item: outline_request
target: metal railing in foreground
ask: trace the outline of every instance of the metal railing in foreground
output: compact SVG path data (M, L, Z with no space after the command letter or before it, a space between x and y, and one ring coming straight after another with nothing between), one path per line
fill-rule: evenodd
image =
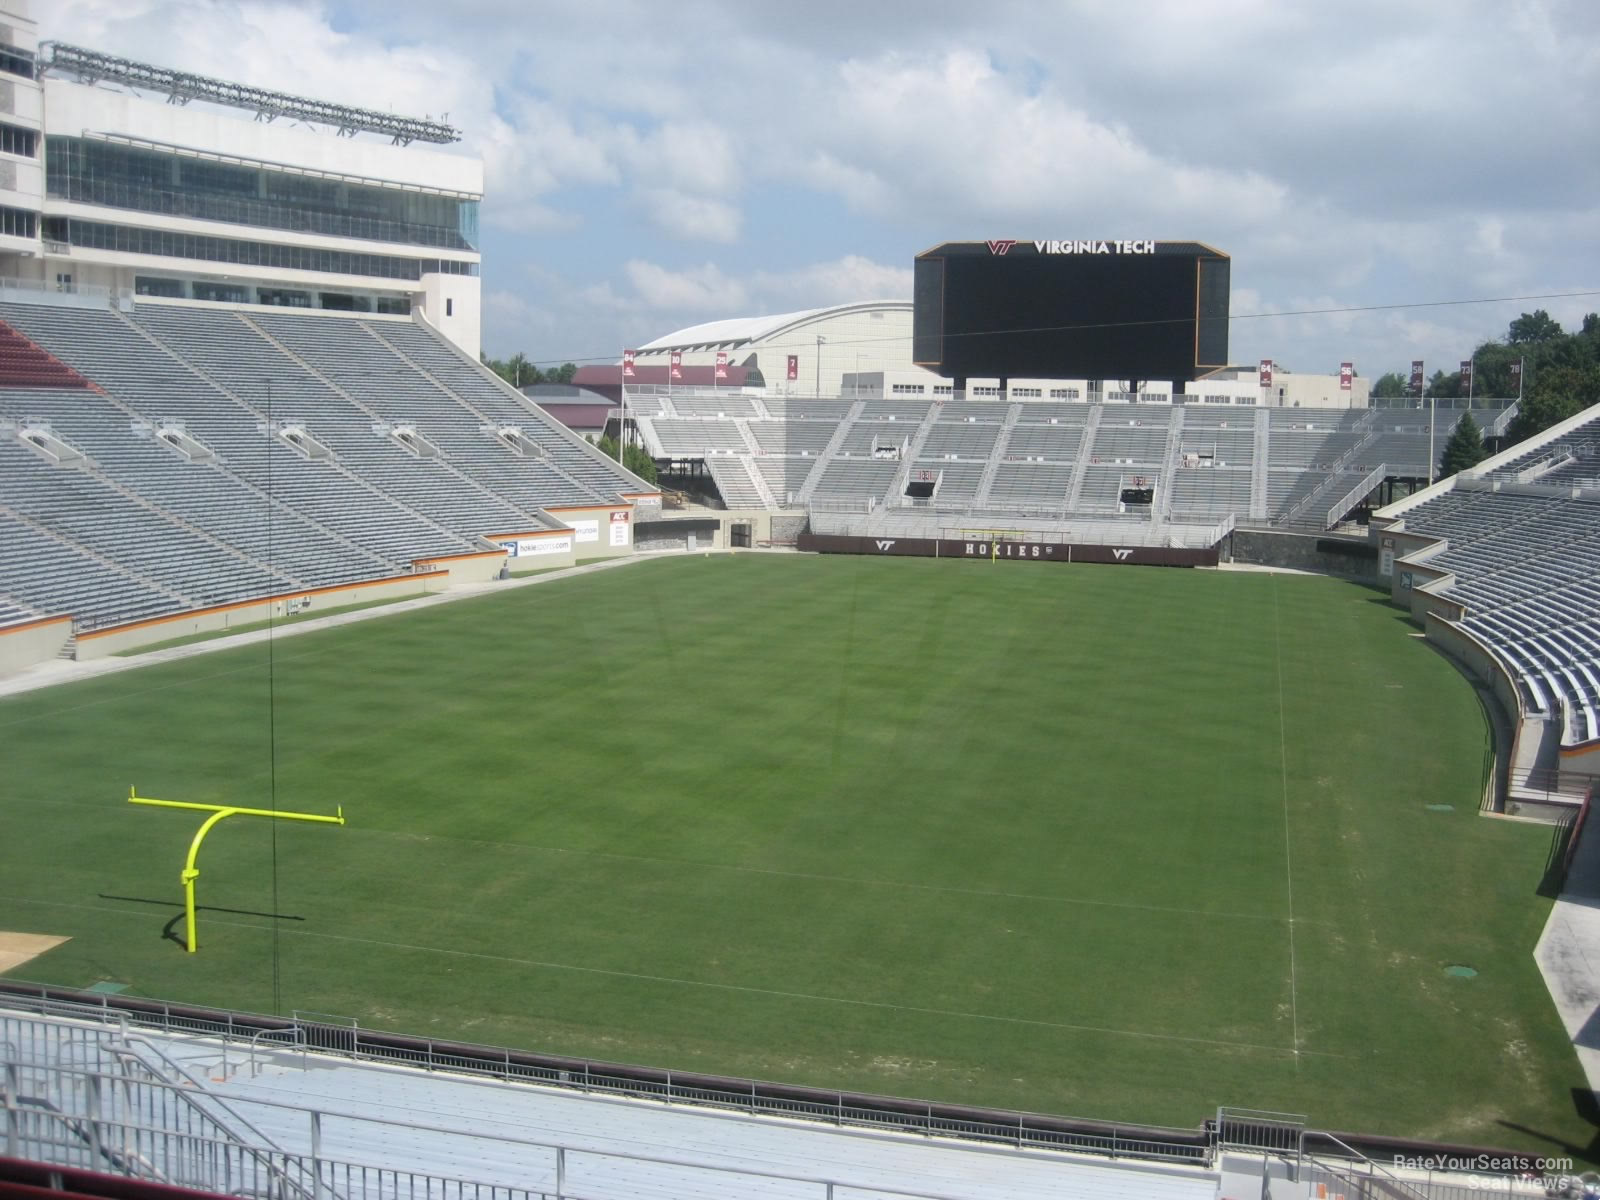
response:
M1204 1129L1176 1129L990 1109L585 1060L302 1021L0 980L0 1007L59 1017L94 1020L166 1033L213 1038L245 1048L246 1066L253 1069L261 1038L284 1038L293 1048L270 1047L278 1053L336 1053L351 1059L672 1104L809 1120L845 1127L891 1130L1018 1147L1066 1151L1116 1158L1202 1165L1210 1160L1209 1136Z
M698 1182L707 1194L746 1194L757 1181L797 1185L825 1200L841 1189L916 1200L955 1200L943 1191L902 1189L827 1171L782 1170L581 1146L484 1130L353 1115L252 1097L249 1104L275 1111L278 1121L303 1123L308 1150L290 1150L151 1123L141 1116L171 1109L172 1105L140 1098L142 1092L170 1090L178 1086L153 1079L141 1080L59 1062L19 1064L24 1071L48 1070L57 1081L59 1099L22 1095L8 1082L3 1098L5 1156L117 1174L164 1184L239 1195L311 1200L516 1200L526 1197L628 1196ZM366 1146L396 1142L415 1154L456 1162L494 1143L493 1163L484 1162L485 1174L515 1177L517 1183L476 1180L328 1155L323 1148L334 1139ZM122 1106L103 1105L99 1098L120 1094Z
M134 997L105 995L0 979L0 1009L109 1024L125 1043L135 1028L219 1041L226 1075L232 1046L243 1050L231 1069L256 1071L265 1051L309 1058L326 1055L506 1082L535 1084L618 1098L650 1100L670 1105L808 1120L840 1127L909 1133L1033 1150L1055 1151L1177 1166L1212 1167L1219 1151L1228 1150L1315 1162L1328 1170L1365 1172L1371 1200L1406 1200L1380 1160L1416 1159L1455 1163L1491 1160L1497 1165L1482 1178L1462 1183L1462 1168L1436 1170L1428 1192L1431 1200L1440 1200L1439 1188L1462 1186L1481 1194L1487 1177L1521 1196L1514 1173L1534 1168L1536 1159L1518 1152L1386 1136L1310 1130L1298 1116L1225 1108L1202 1126L1190 1129L1136 1125L974 1107L623 1065L378 1032L349 1025L214 1010ZM416 1189L417 1198L463 1194ZM246 1126L239 1114L229 1112L236 1136ZM317 1114L304 1106L276 1104L306 1113L308 1122ZM23 1043L7 1043L0 1051L12 1051ZM1452 1193L1444 1200L1467 1200Z

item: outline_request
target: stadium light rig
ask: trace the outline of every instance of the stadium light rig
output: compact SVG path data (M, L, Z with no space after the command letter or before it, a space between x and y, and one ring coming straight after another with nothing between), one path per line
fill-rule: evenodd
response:
M155 66L59 42L47 42L41 45L40 69L70 75L86 85L108 80L166 94L169 104L184 105L195 99L254 112L257 121L270 122L281 116L310 121L334 127L339 136L352 137L364 131L390 136L392 144L404 146L415 140L447 145L461 140L461 132L446 123L342 105Z

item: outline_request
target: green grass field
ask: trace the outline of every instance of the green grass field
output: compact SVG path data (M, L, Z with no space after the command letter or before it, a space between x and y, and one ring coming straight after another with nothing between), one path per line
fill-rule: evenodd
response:
M1478 816L1488 730L1473 690L1377 592L1325 579L1175 570L748 555L659 561L281 640L267 648L238 648L0 701L7 768L0 808L0 927L72 937L16 974L75 987L112 979L140 994L262 1011L293 1008L348 1015L374 1027L626 1061L1087 1116L1193 1125L1220 1103L1302 1112L1320 1126L1555 1150L1591 1139L1568 1094L1583 1079L1530 955L1550 904L1536 896L1551 830ZM203 852L199 955L163 936L180 912L178 871L197 816L128 806L128 787L159 797L330 812L343 804L347 828L283 825L272 824L239 818L217 827Z

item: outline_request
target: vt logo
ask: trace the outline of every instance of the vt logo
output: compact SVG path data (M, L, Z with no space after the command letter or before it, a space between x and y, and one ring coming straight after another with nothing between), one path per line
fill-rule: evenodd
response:
M1017 243L1015 239L1009 240L988 240L986 244L992 255L1003 256Z
M876 540L876 546L880 552L886 552L895 544L895 540L891 539L889 540Z
M1126 561L1133 553L1132 549L1120 548L1113 551L1114 557L1119 561Z

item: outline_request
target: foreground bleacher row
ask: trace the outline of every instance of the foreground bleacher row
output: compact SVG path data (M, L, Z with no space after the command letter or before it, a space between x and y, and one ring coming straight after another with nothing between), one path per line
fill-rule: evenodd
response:
M424 327L406 320L142 305L127 313L108 308L0 302L0 346L11 348L20 370L0 366L0 622L69 613L84 627L125 622L268 595L406 573L417 559L482 551L481 535L560 528L549 508L616 505L623 495L652 491Z
M1314 525L1386 476L1424 479L1462 413L1448 408L1431 413L1412 409L1278 409L1188 404L1092 405L1079 403L950 401L912 399L818 400L682 392L630 396L630 413L656 457L704 459L729 508L902 505L909 482L931 484L934 493L915 506L953 511L1010 511L1091 517L1117 512L1124 487L1153 487L1155 520L1207 524L1226 518ZM1474 415L1481 425L1498 430L1505 410L1481 409Z
M1375 520L1384 533L1403 532L1439 540L1406 558L1399 566L1419 565L1444 575L1427 591L1461 606L1460 626L1498 656L1520 688L1524 712L1555 722L1567 750L1600 741L1600 411L1597 407L1557 431L1489 460L1478 470L1456 478L1448 488L1380 512Z

